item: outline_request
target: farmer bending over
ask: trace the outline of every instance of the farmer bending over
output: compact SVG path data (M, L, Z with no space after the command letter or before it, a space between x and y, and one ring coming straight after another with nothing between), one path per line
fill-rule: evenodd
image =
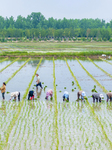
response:
M112 101L112 92L110 92L106 94L107 96L107 103L110 98L110 101Z
M2 94L2 98L4 101L5 97L6 85L5 81L4 83L3 81L3 85L0 89Z
M34 91L32 89L30 92L29 90L28 99L28 100L32 99L31 100L33 99L34 101Z
M9 102L14 96L14 100L16 100L18 96L18 101L20 101L20 92L16 91L17 92L12 92L11 95L10 100L9 98Z
M37 81L36 87L38 88L39 85L42 89L42 85L40 81L40 77L39 74L36 74L37 79L36 83Z
M77 94L77 97L78 101L80 96L82 101L83 99L84 101L84 99L86 95L87 94L83 91L79 91Z
M98 99L100 103L102 101L100 100L104 97L103 94L98 93L94 93L93 95L92 93L93 101L94 103L96 98L96 102L98 102Z
M69 94L66 90L63 95L63 101L64 101L68 100L69 102Z
M52 99L53 95L53 90L51 89L47 91L45 99L48 100L49 95Z

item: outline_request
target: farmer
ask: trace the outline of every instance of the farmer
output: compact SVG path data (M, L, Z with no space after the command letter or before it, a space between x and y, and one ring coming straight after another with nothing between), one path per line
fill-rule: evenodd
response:
M64 101L68 100L69 102L69 94L66 90L63 95L63 101Z
M29 90L28 99L28 100L32 99L31 100L33 99L34 101L34 91L32 89L30 92Z
M39 87L40 85L41 89L43 88L41 82L40 83L40 78L39 74L36 74L37 79L36 83L37 82L36 86L38 89L38 85Z
M11 92L11 96L9 100L9 101L14 97L15 102L18 96L18 101L20 101L20 92L16 91L17 92Z
M6 85L5 81L4 83L3 81L3 85L0 89L2 94L2 98L4 101L5 97Z
M52 99L53 94L53 90L51 89L47 91L45 99L48 100L49 95Z
M110 98L110 101L112 101L112 92L110 92L106 94L107 96L107 103Z
M96 98L96 102L98 102L98 99L100 103L101 101L101 99L104 98L103 94L98 93L94 93L93 95L92 93L93 101L94 103Z
M79 100L80 95L81 96L81 100L85 100L84 99L86 95L87 94L83 91L79 91L77 94L77 99Z

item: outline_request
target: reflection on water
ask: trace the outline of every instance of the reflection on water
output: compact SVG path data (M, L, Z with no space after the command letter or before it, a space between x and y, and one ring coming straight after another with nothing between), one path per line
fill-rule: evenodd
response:
M0 107L0 110L2 110L4 115L6 115L6 105L4 100L3 99Z
M28 102L29 108L31 109L35 109L35 104L33 100L29 101Z
M101 110L101 103L93 103L92 106L94 110L94 111L98 111Z
M63 101L63 109L69 109L69 102L67 102Z
M84 112L85 102L86 101L77 101L76 103L76 107L79 111L80 112Z
M112 101L111 101L107 103L107 108L108 110L112 110Z
M36 88L36 94L38 99L40 99L41 93L42 93L42 89L39 90L39 88Z
M53 106L53 105L52 101L46 100L46 103L47 109L51 109Z

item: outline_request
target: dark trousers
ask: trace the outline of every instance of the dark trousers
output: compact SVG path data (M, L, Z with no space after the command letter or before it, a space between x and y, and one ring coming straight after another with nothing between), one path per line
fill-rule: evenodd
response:
M65 96L63 96L63 101L65 101ZM67 99L69 102L69 97Z
M5 93L6 92L2 93L2 97L4 101L5 98Z
M32 97L33 97L34 100L34 91L29 91L28 98L29 101L31 96Z
M20 93L19 91L18 100L19 102L20 100ZM16 99L16 97L13 98Z
M42 85L41 82L37 84L36 83L36 87L40 86L42 89Z
M98 101L99 99L99 102L101 102L101 98L97 98L96 99L93 95L93 102L95 102L95 98L96 100L97 103Z

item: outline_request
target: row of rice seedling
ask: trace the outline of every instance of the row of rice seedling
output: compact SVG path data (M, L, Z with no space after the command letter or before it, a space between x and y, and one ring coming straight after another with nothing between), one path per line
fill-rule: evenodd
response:
M53 109L49 109L46 107L46 103L49 102L35 101L31 102L25 101L20 114L13 130L12 134L9 139L9 142L12 144L7 148L10 149L25 149L27 146L27 149L53 149L52 145L51 147L53 136L54 136L53 129L53 125L54 111ZM14 139L13 137L14 135Z
M100 60L104 61L109 64L112 65L112 63L106 60L101 58L100 56L99 59L102 59Z
M13 114L11 116L7 115L8 116L4 118L8 120L8 122L5 126L5 129L1 129L5 131L4 132L6 131L6 133L5 136L7 133L6 129L7 131L8 127L10 127L10 125L13 119L16 115L17 112L15 111L14 113L14 111L10 114ZM14 72L10 78L6 81L6 85L19 71L26 65L26 64L30 59L30 57L18 70ZM6 142L7 144L7 139ZM9 114L8 112L7 114ZM5 122L7 122L6 120ZM17 59L16 58L16 60L17 60ZM10 121L9 122L9 120L10 120Z
M74 79L80 91L81 89L81 88L76 78L71 70L70 66L69 66L67 61L65 57L65 59L66 63L70 72Z
M5 61L9 58L8 57L2 60L0 60L0 63Z
M105 93L109 92L105 89L105 87L100 84L91 74L87 71L81 63L77 57L76 59L81 66L85 71L96 83L101 89L102 87L102 89Z
M6 84L19 72L30 60L32 58L27 59L27 60L19 69L14 72L10 78L8 78L8 81L7 79Z
M32 77L32 78L29 84L27 89L26 90L25 94L24 94L22 102L20 102L18 106L18 110L16 114L11 122L11 123L8 129L7 128L6 137L6 145L8 143L9 137L12 130L14 126L16 121L17 121L18 118L24 103L24 101L23 101L26 97L30 88L31 85L34 79L36 73L39 67L42 60L42 57L38 65L37 66L33 76ZM31 59L28 59L26 63L30 60ZM23 65L22 64L22 66L23 66ZM18 71L19 71L19 70L18 69Z
M107 142L104 137L101 130L100 126L97 126L96 120L94 118L92 114L88 109L88 105L86 103L80 102L76 102L74 103L63 103L65 104L59 103L58 106L58 110L59 116L58 114L59 130L59 149L66 149L64 150L73 149L77 149L75 150L84 149L106 149L108 146ZM77 106L79 105L79 103L81 104L81 106Z
M59 144L58 131L58 114L57 101L57 96L56 87L56 83L55 79L56 81L55 72L55 62L53 57L53 76L54 82L53 80L54 92L54 123L55 137L55 142L54 140L56 147L55 149L58 150Z
M18 57L17 59L16 59L9 64L7 66L0 70L0 72L1 72L7 68L19 59Z
M98 68L107 75L112 78L112 75L107 72L100 67L96 64L93 62L95 61L93 61L89 58L87 59L90 61Z
M109 139L106 133L102 124L98 118L98 117L94 111L94 109L93 109L88 101L89 100L86 101L88 105L90 110L92 113L93 116L94 114L94 118L95 118L97 122L100 126L102 130L102 132L105 137L105 138L108 142L111 148L112 148L112 143ZM85 69L78 59L76 58L79 63L83 69L87 71L87 74L91 76L89 77L92 77L93 80L94 78L96 82L97 80ZM76 83L78 83L79 86L78 80ZM80 87L79 90L81 89ZM77 80L77 79L76 78L76 80ZM105 88L105 90L106 90L106 89Z

